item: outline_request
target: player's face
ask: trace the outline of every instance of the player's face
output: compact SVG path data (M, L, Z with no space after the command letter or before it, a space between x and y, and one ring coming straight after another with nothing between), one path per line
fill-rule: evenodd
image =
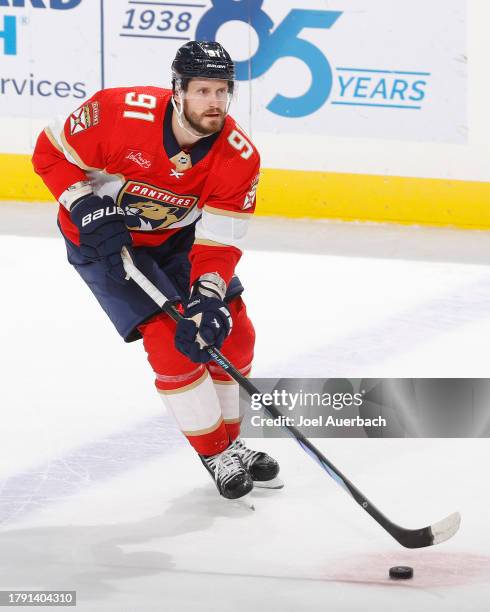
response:
M192 128L203 135L210 135L222 129L225 120L228 101L228 83L226 80L206 79L193 79L189 82L187 90L184 96L184 115Z

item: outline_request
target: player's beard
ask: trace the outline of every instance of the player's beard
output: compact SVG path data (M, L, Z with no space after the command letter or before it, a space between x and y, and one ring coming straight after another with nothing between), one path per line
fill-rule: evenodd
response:
M184 104L184 114L185 118L192 129L203 136L208 136L220 131L223 127L225 120L225 113L219 109L211 109L203 113L189 112L186 102ZM219 117L205 117L209 114L219 114Z

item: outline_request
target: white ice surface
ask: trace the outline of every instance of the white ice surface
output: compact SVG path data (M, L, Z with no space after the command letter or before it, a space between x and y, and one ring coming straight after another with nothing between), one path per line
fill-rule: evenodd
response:
M432 549L403 550L289 439L259 441L281 461L285 490L254 492L255 512L220 499L199 462L163 412L141 344L124 345L89 292L65 260L64 248L54 225L54 208L47 205L1 204L0 208L1 342L0 499L0 589L77 589L79 611L200 611L225 612L323 610L484 611L490 597L490 529L487 520L489 440L385 440L327 439L314 441L391 519L408 527L422 527L458 510L464 516L460 532L450 541ZM487 232L258 220L252 225L248 250L239 267L249 311L257 330L255 377L488 377L490 325L490 236ZM414 565L416 578L403 584L387 580L388 568L396 563Z

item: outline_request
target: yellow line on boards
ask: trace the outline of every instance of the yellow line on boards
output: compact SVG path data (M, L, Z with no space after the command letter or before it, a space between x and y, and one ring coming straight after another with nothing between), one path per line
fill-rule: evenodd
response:
M451 226L471 228L490 228L490 183L486 182L356 174L293 170L269 169L262 169L257 198L257 215L274 215L293 218L315 218ZM0 154L0 199L26 201L53 201L52 196L33 170L29 155Z
M490 228L490 183L485 182L339 173L328 173L290 170L262 169L258 192L258 211L264 215L278 214L289 217L305 217L404 223L465 227L470 228Z
M53 201L53 197L44 185L42 181L34 172L29 155L15 154L0 154L0 176L2 179L0 182L0 199L7 200L32 201Z

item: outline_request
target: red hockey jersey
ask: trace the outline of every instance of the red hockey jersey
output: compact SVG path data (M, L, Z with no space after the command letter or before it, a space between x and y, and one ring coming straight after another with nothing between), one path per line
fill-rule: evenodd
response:
M249 220L255 209L255 193L258 181L260 159L257 150L232 118L228 116L220 133L199 140L189 153L180 150L171 128L172 112L171 91L154 87L132 87L101 90L71 114L63 124L55 122L39 135L33 157L34 168L60 203L59 221L63 234L76 245L80 242L77 228L71 221L69 211L72 204L80 198L93 192L99 195L110 195L124 211L126 223L131 232L134 247L160 245L181 228L196 222L195 242L190 254L192 266L191 283L204 272L217 271L228 283L241 253L240 247Z

